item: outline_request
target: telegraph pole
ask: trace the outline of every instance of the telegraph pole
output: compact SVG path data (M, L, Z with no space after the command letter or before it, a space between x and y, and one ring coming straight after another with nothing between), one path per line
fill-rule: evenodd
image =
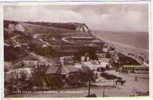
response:
M88 96L90 96L90 87L91 89L90 84L90 80L89 78L88 89Z

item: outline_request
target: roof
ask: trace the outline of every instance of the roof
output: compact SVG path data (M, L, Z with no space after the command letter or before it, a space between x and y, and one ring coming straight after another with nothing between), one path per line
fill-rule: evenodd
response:
M47 71L46 74L67 74L71 72L75 72L79 70L79 68L77 68L71 65L66 65L68 66L59 67L61 66L57 67L59 66L54 67L56 66L50 66Z
M141 68L145 67L143 68L147 67L146 68L148 67L144 65L124 65L124 67L132 68L133 67L138 67L136 68L140 67L138 68L143 67Z
M98 68L105 68L108 63L102 62L104 63L99 64L95 64L91 62L84 62L83 65L83 67L87 67L91 69L92 70L94 70Z

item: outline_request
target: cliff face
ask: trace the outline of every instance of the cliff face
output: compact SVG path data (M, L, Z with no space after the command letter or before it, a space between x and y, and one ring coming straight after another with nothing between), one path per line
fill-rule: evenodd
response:
M27 56L32 52L39 55L46 57L51 57L67 55L71 55L75 54L79 52L85 52L88 50L84 48L91 47L93 47L100 50L102 47L104 43L104 41L98 39L91 35L90 33L82 31L83 30L74 30L75 28L80 27L85 24L73 23L62 23L64 24L58 23L54 23L50 24L44 23L40 23L34 22L36 23L25 22L5 21L4 22L4 37L5 41L4 50L5 61L15 61L23 57Z

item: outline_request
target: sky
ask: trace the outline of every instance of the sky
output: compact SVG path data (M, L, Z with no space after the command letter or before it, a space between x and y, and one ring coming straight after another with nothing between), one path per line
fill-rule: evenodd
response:
M94 4L74 5L30 5L32 6L25 5L27 6L21 5L6 5L4 8L4 19L10 20L23 21L36 21L55 22L79 22L87 24L88 27L93 30L112 31L122 31L126 32L130 31L137 32L148 32L148 5L143 3L139 4Z

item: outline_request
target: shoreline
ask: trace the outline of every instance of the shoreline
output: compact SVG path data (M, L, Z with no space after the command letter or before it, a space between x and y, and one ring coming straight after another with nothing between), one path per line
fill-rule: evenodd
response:
M129 53L130 54L134 55L129 57L131 57L137 60L141 60L140 59L141 56L144 60L144 62L150 61L149 60L149 49L139 48L135 47L131 45L126 44L117 42L115 41L107 40L96 34L94 35L101 40L105 41L104 42L108 43L109 47L110 46L116 47L115 48L117 51L126 55L129 56Z

